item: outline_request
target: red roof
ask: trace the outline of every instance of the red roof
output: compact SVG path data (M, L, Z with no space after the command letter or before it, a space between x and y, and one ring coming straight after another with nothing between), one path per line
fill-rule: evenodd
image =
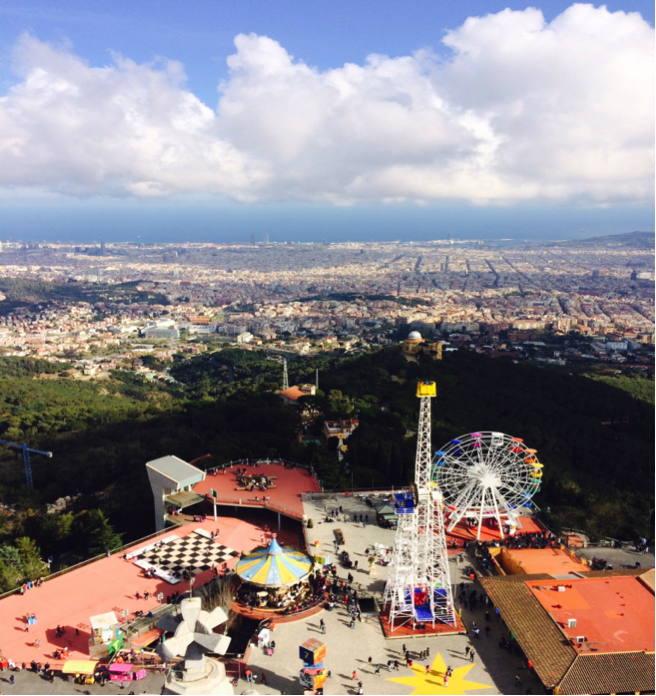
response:
M547 574L481 577L481 584L499 610L503 620L534 667L536 673L547 688L558 687L563 694L589 693L654 692L654 595L649 584L652 572L636 569L622 569L611 571L589 571L585 578L558 580ZM567 638L571 637L585 636L587 640L579 646ZM572 630L567 627L567 618L575 618L578 624ZM558 592L557 585L565 586L565 591ZM647 575L645 581L639 575Z
M654 595L637 577L600 577L571 580L533 581L528 584L535 597L570 639L578 653L600 653L634 651L654 651L655 646ZM567 628L567 619L576 619L576 628ZM576 642L576 637L585 636L587 640L579 646ZM558 586L565 586L565 591L558 591Z
M267 507L299 519L303 516L302 493L321 492L321 488L315 477L302 467L292 468L280 463L269 463L261 462L258 467L252 465L239 465L227 469L225 474L219 472L216 476L208 474L205 479L194 486L194 492L208 497L210 489L216 490L219 496L217 502L222 504L264 507L263 497L267 495L270 499ZM246 468L248 474L258 474L268 477L274 477L275 488L268 489L265 493L255 490L254 492L237 490L236 467Z
M147 579L141 569L132 562L121 558L128 550L98 560L47 580L40 587L27 590L23 596L17 594L0 600L0 623L3 627L2 646L3 655L17 662L50 661L55 649L69 646L71 659L89 659L88 641L91 636L89 618L100 613L114 611L119 619L124 608L132 618L136 609L146 612L158 606L156 595L161 592L166 596L177 590L184 592L188 587L187 583L172 585L158 578ZM132 547L136 549L174 534L181 538L193 533L195 529L202 527L208 531L220 529L219 542L236 551L248 552L260 544L261 527L232 517L219 517L217 523L210 517L204 522L168 528L159 535ZM206 584L213 576L209 569L196 576L196 587ZM36 613L37 625L30 625L26 634L24 616L28 613ZM278 532L278 537L288 543L298 544L296 535L288 537L284 531ZM55 637L55 629L60 624L66 631L61 639ZM150 595L148 600L134 598L137 591L142 594L147 590ZM232 568L237 558L229 558L227 567ZM36 639L40 640L40 648L35 648L33 644ZM77 627L79 635L74 634Z
M309 394L303 391L297 386L292 386L286 390L279 392L281 396L282 396L291 400L296 401L303 396L308 396Z

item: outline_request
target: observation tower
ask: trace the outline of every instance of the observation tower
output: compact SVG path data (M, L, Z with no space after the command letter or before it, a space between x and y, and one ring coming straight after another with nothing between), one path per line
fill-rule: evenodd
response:
M444 523L444 507L441 493L432 478L431 417L431 399L437 395L435 382L419 382L416 395L420 400L420 408L414 481L409 492L395 495L395 510L398 516L398 528L383 602L384 624L388 623L390 633L410 623L413 630L418 624L435 628L437 623L447 624L456 631L460 629L454 608L449 572Z

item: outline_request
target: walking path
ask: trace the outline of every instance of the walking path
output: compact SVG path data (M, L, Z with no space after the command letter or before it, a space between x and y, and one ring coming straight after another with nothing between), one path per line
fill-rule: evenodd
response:
M274 655L270 657L257 647L252 650L249 665L256 676L257 692L263 694L302 693L298 676L302 664L299 658L299 646L310 637L325 640L327 646L326 667L333 674L324 687L325 694L356 694L358 681L362 681L365 694L509 694L524 693L529 687L534 695L542 693L538 680L525 669L519 658L498 647L502 635L506 635L499 620L491 622L492 629L488 639L482 629L478 640L470 634L406 640L384 640L377 614L367 615L351 629L346 611L338 604L335 611L322 613L305 621L278 625L273 634L276 645ZM352 557L366 564L365 549L376 543L392 546L395 532L372 525L318 522L324 519L324 502L329 510L341 505L345 514L368 514L373 521L373 511L359 498L339 495L321 500L305 498L306 514L316 525L307 531L310 542L319 541L318 552L334 555L333 530L338 527L344 532L347 549ZM382 593L388 569L377 564L375 576L369 576L367 567L349 571L338 565L338 577L345 579L350 571L364 592ZM404 641L409 651L417 653L430 647L430 658L420 661L414 670L405 667L402 650ZM481 629L485 626L484 606L473 610L463 609L463 621L468 628L475 620ZM453 556L450 563L453 582L472 584ZM453 668L453 674L445 688L442 683L446 665ZM387 660L400 661L399 671L387 672ZM465 651L471 645L475 651L474 662L469 661ZM324 638L318 622L323 617L327 630ZM521 692L515 685L515 675L522 679ZM247 686L243 680L235 689L238 694ZM359 674L357 680L350 679L354 670ZM380 673L376 675L376 664L382 664ZM267 686L261 684L261 674L266 678Z

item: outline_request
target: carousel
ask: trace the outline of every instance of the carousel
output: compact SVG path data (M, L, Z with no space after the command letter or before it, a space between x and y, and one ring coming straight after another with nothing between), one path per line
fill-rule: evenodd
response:
M314 561L309 555L292 548L283 548L274 536L268 546L260 548L245 556L236 564L235 571L241 582L237 596L237 603L243 611L261 610L287 614L301 612L309 608L323 597L313 573Z

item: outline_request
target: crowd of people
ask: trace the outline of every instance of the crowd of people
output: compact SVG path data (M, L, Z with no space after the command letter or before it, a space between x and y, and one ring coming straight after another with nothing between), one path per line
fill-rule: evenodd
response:
M18 594L23 595L30 589L38 587L42 585L44 581L44 577L42 576L35 581L29 580L25 582L20 586L18 590Z
M313 606L322 599L322 594L316 591L310 579L309 579L291 587L282 587L260 588L250 585L242 585L238 593L238 601L251 609L265 609L277 611L286 614L302 612Z
M257 491L261 492L265 492L274 485L273 480L265 475L249 473L248 472L246 467L238 467L236 471L236 479L239 488L253 492Z

